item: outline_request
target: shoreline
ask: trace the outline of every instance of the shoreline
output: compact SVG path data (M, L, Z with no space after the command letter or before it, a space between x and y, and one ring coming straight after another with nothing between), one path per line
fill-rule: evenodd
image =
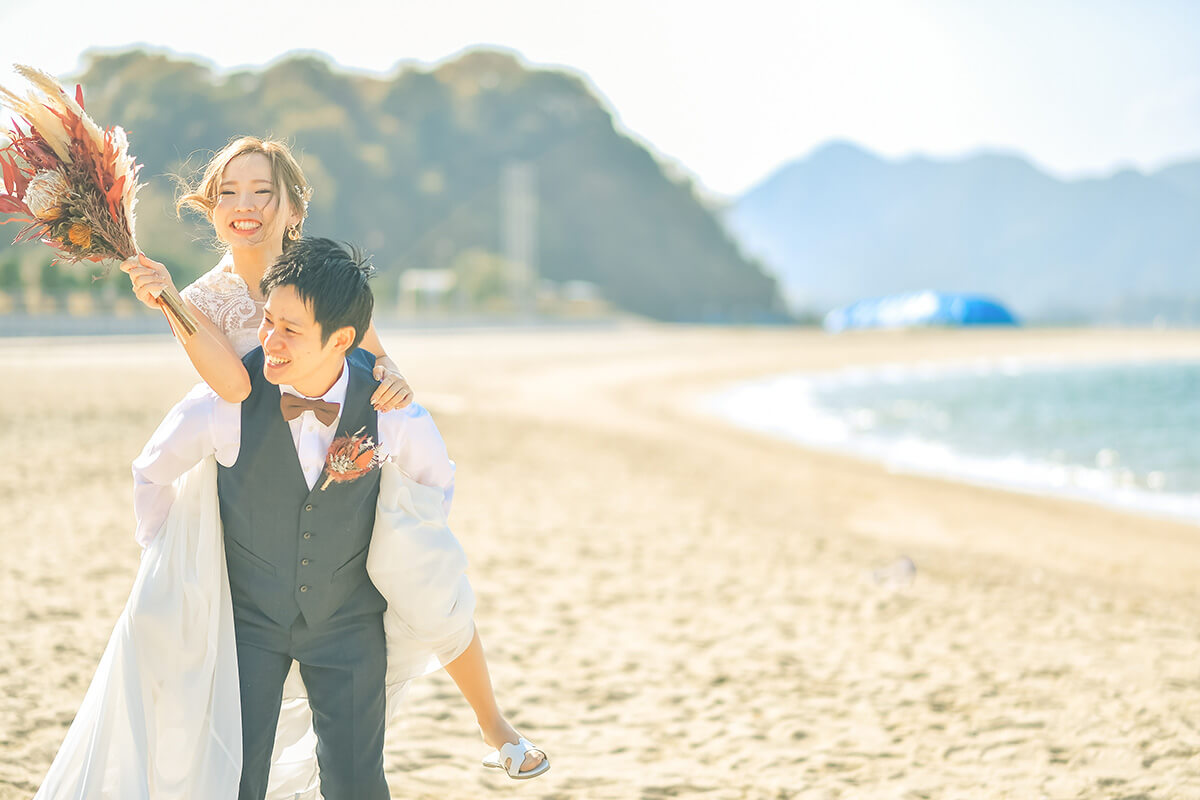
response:
M0 340L30 340L126 338L133 339L170 335L165 321L160 313L139 310L132 316L74 316L67 314L33 315L0 314ZM617 315L572 317L493 315L450 315L406 318L396 314L381 314L375 319L380 330L401 331L407 334L466 332L494 329L580 329L613 327L626 323L630 318Z
M661 396L647 390L639 394L644 413L668 415L685 426L717 428L720 439L728 436L774 452L814 473L828 467L840 483L869 485L874 491L905 495L899 507L924 507L915 517L926 523L940 517L950 517L967 530L976 522L974 513L940 514L935 509L944 504L997 510L999 520L1014 514L1046 522L1028 524L1031 531L1040 523L1055 531L1044 544L1027 533L1010 538L959 539L944 530L934 539L940 547L960 546L973 555L1010 559L1015 563L1036 563L1074 575L1098 569L1113 579L1153 585L1156 569L1168 584L1200 570L1178 560L1200 543L1193 522L1146 514L1056 495L1029 494L942 477L891 471L885 464L852 454L825 451L739 426L695 408L695 398L737 384L795 372L822 373L850 366L863 369L916 361L942 366L968 360L1053 359L1080 365L1148 360L1193 360L1200 351L1200 331L1180 331L974 330L947 331L861 332L833 337L817 332L798 338L814 347L799 356L789 351L793 341L747 335L752 351L739 347L735 365L723 360L690 372ZM882 542L897 541L896 535L872 521L849 528ZM1138 534L1138 558L1127 558L1127 532ZM855 491L839 488L836 501L850 503ZM906 361L895 357L898 351L919 353ZM984 515L982 527L993 528Z
M832 337L814 331L628 326L610 330L384 336L422 403L430 409L458 466L451 525L468 554L480 628L499 701L522 734L547 750L554 768L521 788L531 797L603 800L698 796L732 798L1061 797L1200 797L1198 714L1200 543L1193 527L1083 504L901 474L846 456L816 452L701 415L691 405L699 394L753 377L919 358L933 361L1055 352L1075 359L1200 353L1200 333L988 332ZM0 467L0 747L0 800L32 797L80 703L135 575L140 553L132 538L129 464L165 413L196 380L170 338L154 343L0 344L0 380L21 390L0 408L0 448L20 455ZM448 677L439 673L412 685L404 724L388 730L386 771L394 797L464 800L511 788L506 777L478 766L484 752L471 713ZM891 569L907 558L913 573Z
M742 429L774 438L814 452L847 456L895 472L1019 494L1079 502L1153 519L1181 522L1200 527L1200 506L1195 495L1157 492L1147 488L1106 486L1102 490L1074 484L1057 485L998 473L996 468L1014 458L960 453L950 439L923 438L917 441L922 447L939 450L938 459L919 459L894 452L895 439L858 432L843 432L838 436L820 436L816 430L823 426L844 427L844 421L829 410L805 399L795 410L809 420L805 425L780 428L777 423L763 423L753 412L763 412L763 394L780 382L793 382L806 391L824 381L836 381L850 376L867 383L904 382L917 378L952 378L973 373L991 375L1000 372L1027 373L1034 370L1052 372L1156 363L1199 364L1200 357L1182 358L1175 354L1153 354L1134 357L1079 361L1044 355L940 362L893 362L868 367L848 366L829 371L802 371L766 376L727 385L695 399L696 410ZM1024 457L1019 466L1031 471L1092 469L1082 464L1055 463ZM736 407L749 396L750 407L744 411Z

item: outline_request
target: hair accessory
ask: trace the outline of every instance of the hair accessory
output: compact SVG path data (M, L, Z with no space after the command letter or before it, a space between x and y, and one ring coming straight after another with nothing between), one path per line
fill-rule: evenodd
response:
M298 196L300 197L303 203L303 213L306 218L311 198L313 189L307 186L303 187L299 185L294 185L293 187Z

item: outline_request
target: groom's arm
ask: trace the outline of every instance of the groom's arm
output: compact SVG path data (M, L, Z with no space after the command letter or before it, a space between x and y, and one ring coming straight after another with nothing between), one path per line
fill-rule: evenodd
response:
M445 512L449 513L454 490L455 463L449 458L445 444L429 412L417 403L413 403L406 407L378 414L380 444L384 455L389 457L405 472L418 483L442 489L444 494L443 505Z
M132 465L134 484L134 509L137 522L135 537L143 547L157 536L175 498L174 481L205 457L215 453L224 464L228 456L230 433L235 446L240 440L240 430L228 430L234 421L240 428L240 413L234 414L241 406L223 401L206 385L200 384L195 388L168 413Z

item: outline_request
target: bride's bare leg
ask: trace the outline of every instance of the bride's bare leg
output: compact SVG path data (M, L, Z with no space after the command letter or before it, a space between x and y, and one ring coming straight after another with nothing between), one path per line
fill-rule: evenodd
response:
M517 732L504 718L497 705L481 641L476 631L469 646L453 661L445 665L445 670L452 678L475 713L486 745L496 749L506 743L517 744L519 737ZM544 754L536 750L531 750L526 755L520 771L528 771L542 762Z

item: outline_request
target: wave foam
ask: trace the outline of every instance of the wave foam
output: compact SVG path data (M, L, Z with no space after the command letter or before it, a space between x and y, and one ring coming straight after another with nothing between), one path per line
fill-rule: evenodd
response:
M887 365L868 368L850 368L831 373L786 375L736 385L700 399L700 410L744 428L764 433L808 447L849 454L885 465L891 470L1038 495L1064 497L1148 515L1174 518L1200 524L1200 494L1182 494L1159 491L1164 481L1162 473L1148 474L1144 488L1128 470L1106 466L1063 463L1016 455L982 457L957 451L952 443L910 435L886 436L873 431L876 411L862 407L839 414L821 407L815 398L821 390L848 385L892 384L904 381L931 380L964 375L1021 375L1028 371L1067 367L1056 363L1006 360L948 364Z

